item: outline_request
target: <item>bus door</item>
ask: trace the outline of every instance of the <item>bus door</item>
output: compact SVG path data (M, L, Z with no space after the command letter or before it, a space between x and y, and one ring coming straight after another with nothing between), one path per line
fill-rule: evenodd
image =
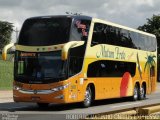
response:
M79 76L75 74L77 74L78 65L77 67L77 61L75 57L70 56L69 59L68 63L69 65L68 70L68 74L70 79L70 83L69 87L70 85L69 90L69 98L72 102L77 101L78 95L77 93L78 89L78 82Z

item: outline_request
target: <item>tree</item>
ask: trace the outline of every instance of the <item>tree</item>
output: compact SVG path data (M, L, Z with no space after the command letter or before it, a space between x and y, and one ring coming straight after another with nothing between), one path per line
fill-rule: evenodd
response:
M5 21L0 21L0 52L2 50L5 45L11 42L11 37L13 30L13 24Z
M139 26L138 29L146 32L151 33L155 35L156 35L158 44L158 54L160 54L160 15L154 15L149 19L148 17L147 22L147 23L142 26Z
M148 17L147 22L147 23L142 26L139 26L138 29L146 32L151 33L155 35L156 35L157 39L158 53L158 62L160 63L160 15L154 15L149 19ZM159 75L157 76L160 76L159 72L160 70L160 65L159 63L158 66L158 73ZM149 62L145 65L145 68L147 64L150 63L151 63L151 61ZM147 57L150 58L151 60L151 57ZM160 82L160 79L158 79L159 80Z

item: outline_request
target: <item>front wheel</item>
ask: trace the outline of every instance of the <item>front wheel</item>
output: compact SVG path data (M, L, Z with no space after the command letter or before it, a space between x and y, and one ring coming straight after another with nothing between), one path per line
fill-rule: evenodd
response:
M92 101L92 92L90 86L88 86L86 90L84 99L83 104L84 107L89 107L91 105Z

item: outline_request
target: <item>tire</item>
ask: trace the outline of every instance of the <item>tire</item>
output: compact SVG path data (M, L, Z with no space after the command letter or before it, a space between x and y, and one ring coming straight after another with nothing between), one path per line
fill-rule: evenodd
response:
M137 83L134 88L132 99L133 101L137 101L139 96L139 89Z
M47 108L49 105L49 103L37 103L38 107L41 108Z
M146 98L146 94L145 87L143 84L141 88L139 91L139 100L144 100Z
M84 99L83 103L83 107L86 107L84 108L91 106L92 100L92 91L89 85L86 90Z

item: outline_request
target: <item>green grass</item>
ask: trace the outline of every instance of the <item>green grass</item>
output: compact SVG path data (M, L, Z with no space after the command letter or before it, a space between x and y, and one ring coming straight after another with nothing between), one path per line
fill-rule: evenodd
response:
M13 62L0 60L0 90L8 90L12 89L13 77Z
M7 61L11 61L12 60L14 55L12 54L7 54ZM0 60L2 60L2 54L0 52Z

